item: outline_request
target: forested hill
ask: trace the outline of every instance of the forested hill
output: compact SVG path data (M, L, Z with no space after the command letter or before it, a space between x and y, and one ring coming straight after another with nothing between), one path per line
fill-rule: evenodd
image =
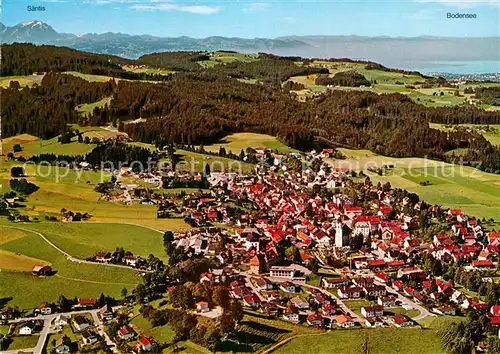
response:
M188 145L213 143L230 133L247 131L274 135L292 147L303 150L325 145L364 148L385 155L398 157L424 156L455 162L455 155L446 153L459 148L467 151L462 157L466 163L482 161L480 168L490 172L500 172L500 151L481 135L468 131L444 132L429 128L429 122L448 123L500 124L500 113L486 111L470 106L431 108L413 102L408 96L400 94L379 94L365 91L347 90L331 90L302 101L297 100L295 94L281 84L291 76L325 72L322 68L308 66L297 58L286 58L264 55L256 61L232 63L176 73L170 80L156 83L124 80L101 83L86 82L70 75L58 73L47 74L39 86L20 88L18 84L2 90L2 131L8 136L27 133L46 138L59 134L67 123L102 125L112 122L135 140L160 144L171 142ZM111 95L113 99L104 107L95 109L90 117L76 114L74 109L78 104L95 102ZM78 56L60 61L58 68L78 62ZM190 59L178 53L179 67L186 66ZM95 62L82 61L83 71L89 70ZM241 82L241 78L256 78L260 83ZM16 60L7 57L7 63L22 62L19 56ZM167 59L175 64L175 55L168 54ZM150 60L163 60L160 54ZM138 122L130 122L138 118L146 118Z

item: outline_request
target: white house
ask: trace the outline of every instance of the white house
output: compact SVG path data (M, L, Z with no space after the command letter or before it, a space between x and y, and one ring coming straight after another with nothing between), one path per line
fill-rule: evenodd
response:
M33 322L29 322L22 326L19 330L19 334L22 335L31 335L34 331L35 324Z
M61 314L59 314L54 320L53 324L57 327L62 327L68 325L70 318L65 316Z

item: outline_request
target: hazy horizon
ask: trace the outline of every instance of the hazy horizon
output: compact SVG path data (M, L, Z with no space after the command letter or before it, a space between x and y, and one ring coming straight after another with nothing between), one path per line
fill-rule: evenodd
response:
M160 37L173 37L186 36L197 38L216 36L248 38L277 38L287 36L341 35L407 37L431 36L448 37L499 37L500 3L495 0L414 0L392 1L289 1L271 0L258 2L250 1L201 0L196 2L175 0L50 0L43 1L18 0L2 0L2 22L9 27L22 22L38 20L48 23L58 32L79 34L88 33L124 33L134 35L150 35ZM461 19L447 19L447 13L474 13L477 18Z

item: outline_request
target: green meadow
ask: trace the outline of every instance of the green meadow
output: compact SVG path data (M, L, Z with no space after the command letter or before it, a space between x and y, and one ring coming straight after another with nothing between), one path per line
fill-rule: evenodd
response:
M102 108L111 103L112 97L106 97L101 100L91 103L78 105L76 109L80 114L85 115L91 115L93 112L95 108Z
M4 139L3 151L6 153L11 152L14 144L20 144L23 150L14 154L17 157L21 156L28 158L35 155L52 153L58 155L71 155L69 156L83 155L91 151L96 145L94 144L90 144L78 143L76 136L71 143L65 144L58 143L58 136L47 140L42 140L34 136L27 134L23 134L17 136ZM102 128L94 128L98 130Z
M176 150L176 154L180 156L180 161L176 168L178 171L195 172L203 172L207 163L211 168L211 172L219 172L224 171L248 173L254 170L254 165L236 160L207 154L202 154L184 150Z
M266 134L246 133L236 133L227 136L218 143L203 147L208 151L219 152L220 147L224 147L227 152L231 151L235 154L239 154L241 150L246 150L247 147L255 148L265 148L275 150L284 153L288 153L296 151L282 143L275 137Z
M259 60L259 59L257 54L249 54L239 53L227 52L221 51L223 52L216 52L211 56L209 60L201 61L197 62L203 67L208 68L214 67L215 65L235 62L235 61L244 62L251 62Z
M90 82L107 82L111 80L115 80L117 81L121 79L110 77L111 76L98 75L86 74L74 71L68 71L66 72L62 72L65 74L72 75L83 79Z
M41 222L18 225L9 223L2 223L6 226L20 227L24 230L30 230L42 233L48 239L58 247L75 257L83 259L90 257L101 251L113 251L119 247L123 247L126 251L130 251L134 254L146 258L149 254L153 254L161 258L166 258L163 246L162 236L162 232L140 226L124 224L106 223L78 222L67 223L53 222Z
M436 332L429 330L413 328L379 328L371 329L333 330L319 337L303 336L293 339L288 343L272 352L275 353L312 353L325 354L329 353L346 354L361 354L365 353L376 354L398 354L402 352L409 354L436 354L440 353L445 354L446 352L442 347L441 340ZM366 346L368 350L363 349Z
M439 332L451 323L460 321L464 318L457 317L444 316L440 317L427 317L420 321L418 326L411 328L397 328L393 327L387 328L366 329L334 330L330 331L318 338L310 336L301 336L293 339L273 352L274 353L301 353L308 352L322 354L332 353L343 354L361 354L365 353L376 354L396 354L404 352L410 354L444 354L448 352L444 348Z
M345 62L337 62L315 61L308 65L315 67L329 68L330 75L349 70L355 70L365 76L373 84L369 87L335 87L334 90L365 90L381 94L386 93L399 93L407 95L415 102L429 107L437 107L454 106L466 104L468 99L474 99L474 95L464 93L465 87L476 87L499 86L495 83L478 83L463 85L456 88L445 87L421 88L419 83L425 81L425 78L420 75L408 74L378 70L369 70L365 69L366 64ZM291 81L301 83L306 86L306 90L296 91L299 96L308 96L315 92L325 92L328 87L315 84L315 75L308 76L298 76L290 78ZM495 110L500 108L488 105L479 104L478 107L488 110ZM413 87L405 87L408 85ZM457 90L459 95L456 95Z
M43 77L43 75L27 75L25 76L9 76L1 77L0 80L0 87L5 88L9 87L11 81L15 81L19 82L20 86L23 87L27 86L30 87L34 85L35 84L40 83Z
M52 247L38 235L30 231L22 225L22 235L2 244L2 249L19 254L43 260L51 265L56 274L48 277L34 277L28 272L1 269L0 274L0 298L14 298L7 304L11 306L16 305L23 309L35 307L46 301L57 301L60 295L64 295L69 298L78 297L97 297L102 292L115 297L120 297L121 289L126 288L130 291L141 280L134 270L108 267L103 265L78 263L67 260L64 255ZM0 225L0 233L11 231L1 219L4 225Z

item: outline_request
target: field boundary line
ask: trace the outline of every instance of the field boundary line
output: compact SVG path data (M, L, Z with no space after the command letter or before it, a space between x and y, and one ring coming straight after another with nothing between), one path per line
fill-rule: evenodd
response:
M54 276L67 280L82 282L95 284L108 285L119 285L136 286L137 284L128 283L114 282L103 282L88 280L81 279L75 278L67 277L57 274Z

